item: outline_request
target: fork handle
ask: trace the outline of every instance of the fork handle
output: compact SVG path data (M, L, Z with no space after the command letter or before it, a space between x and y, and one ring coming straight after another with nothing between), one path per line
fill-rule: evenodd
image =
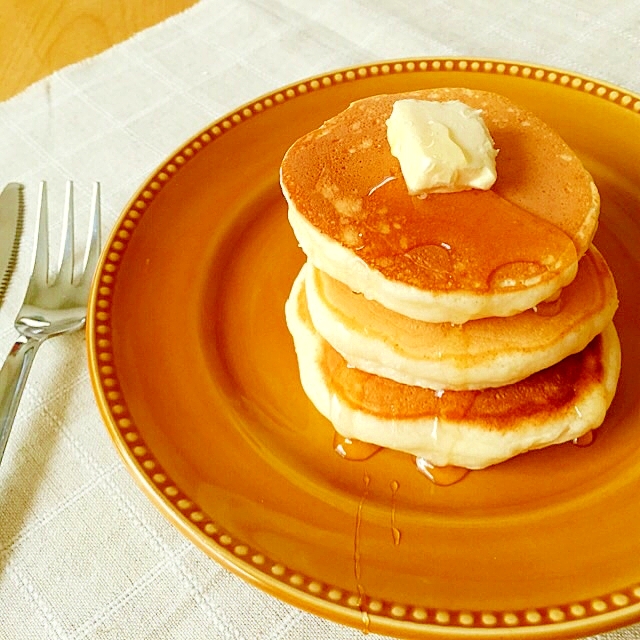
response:
M0 462L2 459L28 375L37 351L42 342L34 338L21 336L14 344L0 371Z

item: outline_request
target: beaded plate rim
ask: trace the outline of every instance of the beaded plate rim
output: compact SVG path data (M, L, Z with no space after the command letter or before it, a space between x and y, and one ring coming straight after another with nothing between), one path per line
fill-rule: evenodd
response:
M98 406L110 434L128 469L155 504L171 522L201 548L224 566L254 585L271 593L293 604L351 625L376 632L409 633L414 637L498 637L512 632L525 637L547 633L567 635L580 632L604 631L640 620L640 582L609 593L557 605L508 611L461 611L423 605L382 601L317 581L267 557L231 535L221 524L215 522L173 482L143 441L121 391L113 358L110 321L111 301L121 259L131 237L148 207L158 194L187 163L208 145L248 119L308 93L374 76L434 72L461 72L505 75L554 84L601 98L640 115L640 95L606 82L577 73L525 62L463 57L438 57L390 60L343 68L301 80L252 100L208 125L165 160L148 178L122 211L106 244L93 282L87 325L87 333L90 374Z

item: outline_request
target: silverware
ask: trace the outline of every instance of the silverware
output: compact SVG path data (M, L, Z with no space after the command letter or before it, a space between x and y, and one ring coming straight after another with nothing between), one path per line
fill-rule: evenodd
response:
M24 201L23 194L23 185L16 183L9 183L0 194L0 303L3 298L7 288L12 271L16 264L22 225Z
M32 272L23 304L17 315L14 326L20 335L0 370L0 457L1 461L27 377L38 349L47 338L81 329L85 324L88 296L92 278L100 251L100 195L98 182L94 188L91 219L83 266L79 274L74 268L74 234L73 185L69 181L66 193L63 238L57 275L49 276L48 210L46 184L41 185L39 203L39 216Z

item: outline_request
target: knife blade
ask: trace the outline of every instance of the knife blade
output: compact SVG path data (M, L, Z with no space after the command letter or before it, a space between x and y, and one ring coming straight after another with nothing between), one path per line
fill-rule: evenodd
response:
M19 183L8 183L0 194L0 303L2 302L8 286L10 277L16 264L23 223L24 199L24 186Z

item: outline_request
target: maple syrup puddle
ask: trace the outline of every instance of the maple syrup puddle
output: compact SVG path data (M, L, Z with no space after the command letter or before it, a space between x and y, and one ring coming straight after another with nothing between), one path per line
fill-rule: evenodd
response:
M345 459L353 461L360 461L368 459L383 448L382 447L355 439L343 437L335 431L333 442L333 447L336 453Z
M540 316L547 317L552 317L558 315L562 311L563 305L563 299L558 295L557 297L549 299L540 303L533 307L533 312Z
M432 464L424 458L417 456L415 461L417 470L438 486L450 486L460 481L468 474L470 470L466 468L449 465L439 467Z
M333 442L334 451L344 459L352 461L360 461L367 460L380 451L383 447L343 436L335 432ZM452 466L436 467L423 458L416 458L416 468L433 483L439 486L449 486L461 480L468 474L469 470L459 467ZM392 499L394 499L398 488L395 481L391 484L392 492ZM399 532L394 535L394 543L399 544ZM398 541L395 542L397 536Z
M590 446L594 441L596 436L595 431L591 430L573 440L573 444L579 447L585 447Z
M415 464L418 471L437 486L450 486L457 483L467 476L470 470L466 468L451 465L445 466L435 466L423 457L415 457ZM380 451L383 447L351 438L345 437L335 432L333 442L334 451L344 459L352 461L360 461L367 460ZM392 497L392 532L395 545L399 544L400 538L400 533L395 527L395 498L398 488L398 484L395 480L391 483ZM573 445L584 448L592 445L596 436L595 431L591 430L571 441Z

